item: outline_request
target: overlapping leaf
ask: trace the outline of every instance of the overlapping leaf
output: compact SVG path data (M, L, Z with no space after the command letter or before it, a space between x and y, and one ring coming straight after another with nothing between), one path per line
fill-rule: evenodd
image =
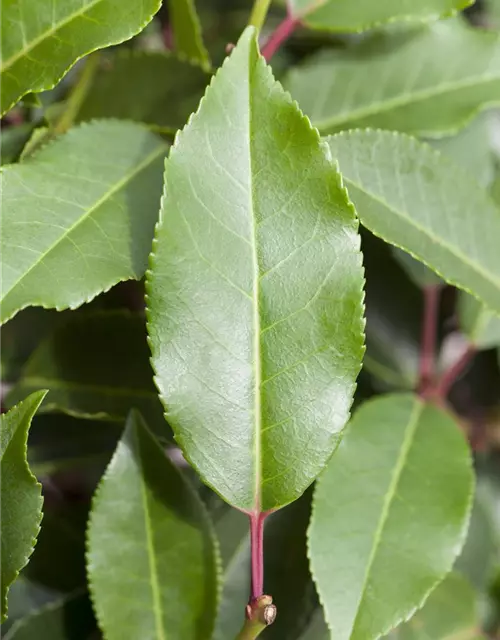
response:
M166 456L138 414L134 412L129 417L125 431L95 496L89 525L87 562L90 586L95 610L101 628L108 640L120 640L127 638L182 639L205 640L211 637L216 612L218 588L218 562L211 524L202 502L175 466Z
M450 283L471 292L492 309L500 313L500 253L497 248L500 235L500 211L484 190L461 169L427 146L408 136L392 132L360 130L331 136L328 140L333 156L337 158L351 197L363 224L382 239L403 249L426 264Z
M2 114L29 91L40 91L52 88L72 65L84 55L96 49L124 41L141 31L159 9L162 0L38 0L34 3L29 0L6 0L2 5L2 27L1 36L2 62L0 67L2 88L1 109Z
M462 331L476 348L481 349L488 349L494 347L500 346L500 315L495 313L486 307L478 300L462 291L458 303L458 311L460 327Z
M169 15L171 22L173 33L174 43L176 51L188 60L197 61L207 70L210 68L210 59L207 51L203 43L201 27L197 13L194 0L170 0L169 5Z
M416 29L374 36L343 51L322 52L310 59L302 66L291 71L285 84L322 134L358 127L377 127L425 135L434 135L455 131L481 109L488 105L500 103L500 33L472 29L457 21L451 20ZM374 7L386 3L372 3Z
M450 640L476 640L478 636L478 617L476 611L476 594L468 581L457 573L451 573L444 580L431 594L423 608L414 615L410 621L402 625L388 637L392 640Z
M31 421L46 393L44 390L33 394L1 417L0 446L0 465L2 490L1 513L1 617L3 622L7 615L7 593L10 586L27 562L33 551L42 515L42 505L41 486L31 472L26 459L26 444Z
M70 318L47 339L41 342L21 372L20 379L7 396L6 400L8 407L33 390L42 387L50 390L50 395L43 407L44 411L62 411L78 417L124 421L131 408L137 408L153 426L164 422L162 409L152 378L145 328L145 320L139 315L119 310L83 313Z
M78 121L104 117L113 117L133 120L159 126L174 131L185 124L190 114L195 110L210 77L200 67L181 60L167 52L123 51L105 61L95 78L82 104L78 114Z
M179 444L206 482L231 503L245 510L278 508L300 496L323 467L337 443L347 418L362 354L362 294L363 276L356 219L326 145L274 78L258 52L254 30L249 28L210 86L197 113L177 139L166 166L166 187L147 285L150 341L157 384Z
M401 0L385 0L381 3L369 0L291 0L290 4L293 17L304 21L306 25L317 29L341 32L360 31L396 21L431 21L443 16L447 16L473 3L474 0L412 0L412 2L401 2Z
M411 395L403 394L380 397L363 405L355 414L339 447L317 485L309 534L309 550L312 571L333 637L337 640L368 640L377 638L410 616L437 583L451 568L465 538L473 485L473 475L469 450L460 428L447 413Z
M58 308L75 308L122 280L142 277L150 248L161 190L161 175L166 146L160 138L138 124L113 121L99 121L73 129L20 164L4 167L2 171L2 305L1 318L3 322L28 305Z

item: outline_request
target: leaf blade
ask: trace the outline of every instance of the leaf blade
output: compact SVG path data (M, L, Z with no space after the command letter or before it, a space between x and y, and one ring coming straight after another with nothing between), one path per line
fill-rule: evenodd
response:
M119 639L125 636L182 639L187 637L202 640L210 636L214 622L218 593L218 554L209 517L199 498L175 466L169 461L138 414L133 411L128 419L125 431L95 496L88 531L87 564L91 595L100 626L110 640ZM125 592L130 605L124 611L122 606ZM123 565L124 548L127 554L127 565ZM114 572L109 571L110 561L115 565Z
M122 280L141 278L144 272L157 213L157 201L161 188L161 168L167 147L160 138L138 124L103 121L82 125L72 130L20 164L2 168L4 214L2 240L2 323L26 306L40 306L60 309L77 307ZM39 229L34 243L30 234L34 227ZM68 261L72 263L72 269L67 268Z
M429 147L406 135L378 130L356 130L336 135L328 138L332 153L337 159L362 223L375 234L391 244L399 247L424 263L449 283L472 293L492 309L500 312L500 261L495 240L500 236L500 212L486 193L460 169ZM474 213L481 210L481 219ZM477 241L481 232L481 242Z
M28 431L32 418L46 395L47 391L40 391L33 394L1 417L1 439L0 454L3 497L1 505L2 514L1 523L2 540L1 545L1 612L2 622L7 616L7 594L9 588L27 562L34 549L42 516L42 503L41 486L32 473L26 460Z
M357 411L337 452L317 484L309 536L309 551L312 570L331 630L338 640L365 640L378 637L412 614L439 580L449 571L464 541L470 508L473 482L470 454L459 428L447 414L409 394L394 394L367 402ZM417 507L419 518L411 516ZM441 464L443 455L447 458L446 465ZM425 475L425 482L420 482L421 473Z
M197 14L194 0L171 0L169 6L169 13L173 30L175 47L178 53L189 60L200 62L202 66L205 70L209 70L211 65L210 58L203 42L202 36L201 25Z
M164 197L147 279L149 336L157 385L178 443L205 481L229 502L244 510L276 508L294 500L311 483L336 445L347 416L362 353L362 271L356 221L334 166L319 137L274 79L258 53L254 31L249 28L208 89L198 112L178 137L166 166ZM309 420L318 421L318 429L309 428L307 442L293 427L299 419L308 423L301 407L309 394ZM307 367L317 372L322 385L318 393L304 382L303 370ZM348 328L346 332L336 330L337 343L330 348L331 324L323 319L331 313L336 326ZM315 265L305 272L301 267L306 255ZM295 237L287 219L297 213ZM284 294L272 305L273 292L280 287ZM289 434L286 451L281 447L285 433ZM323 399L330 395L335 414ZM268 129L259 134L253 123ZM295 330L296 342L285 337ZM207 370L215 382L206 378ZM275 165L271 172L270 155ZM287 122L287 131L279 122Z
M94 50L127 40L140 31L148 24L160 7L160 0L140 0L136 2L129 0L86 0L80 3L56 3L51 0L41 0L34 5L23 1L5 3L2 22L2 64L0 72L2 81L1 113L5 112L26 93L51 89L77 60Z

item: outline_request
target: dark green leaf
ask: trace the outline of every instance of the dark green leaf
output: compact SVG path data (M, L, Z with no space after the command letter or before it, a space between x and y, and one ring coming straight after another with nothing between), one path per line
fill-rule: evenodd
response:
M395 30L387 34L377 34L346 50L322 52L291 72L285 84L321 133L332 133L343 129L377 127L430 136L453 132L465 124L476 112L493 103L500 103L500 34L473 29L453 20L438 22L429 26L411 30ZM367 0L374 7L383 6L387 3Z
M410 621L400 626L390 637L395 640L475 640L478 636L478 623L475 604L476 600L475 592L466 579L456 573L451 573L444 580L431 594L423 608L414 615Z
M479 349L489 349L500 345L500 316L487 308L477 299L464 292L460 292L458 303L458 310L460 329L474 346Z
M409 394L380 397L366 403L356 412L338 449L317 484L309 535L309 550L312 571L333 637L337 640L374 640L409 617L423 602L436 583L449 571L464 541L470 508L473 477L469 450L460 428L447 413Z
M30 90L36 92L52 88L78 59L91 51L127 40L143 29L160 7L160 0L83 0L79 1L39 0L34 3L29 0L9 0L2 5L2 53L1 76L2 87L1 110L2 114Z
M393 255L411 279L418 285L423 288L442 284L442 279L424 264L403 251L396 247L392 247Z
M169 0L169 15L173 29L174 43L176 51L188 60L200 62L207 71L210 67L210 61L208 53L203 43L200 23L197 14L194 0Z
M460 168L426 145L406 135L382 131L359 130L328 137L332 153L337 159L360 218L365 226L386 241L403 249L429 266L448 282L471 292L490 307L500 312L500 253L497 248L500 235L500 212L486 192Z
M95 496L88 530L88 572L94 606L100 626L108 640L131 638L208 640L211 636L216 612L218 588L218 558L211 524L204 507L197 495L166 456L135 411L129 417L126 429Z
M122 428L122 424L78 419L74 417L62 414L47 414L36 416L31 426L28 444L28 460L33 472L37 477L54 475L62 471L83 468L93 465L106 465L109 460L119 438Z
M1 505L1 619L5 619L7 615L7 593L9 588L27 562L34 549L42 515L42 505L41 486L31 472L26 460L27 438L32 418L46 395L46 390L34 393L1 417L0 450L2 498Z
M75 308L122 280L142 277L151 243L161 188L161 170L167 147L160 138L138 124L113 121L100 121L78 127L45 147L22 163L2 168L3 203L2 240L2 322L28 305L58 308Z
M85 591L80 590L45 606L16 622L4 639L7 640L44 640L90 640L91 634L95 629L96 625L89 599Z
M166 187L147 284L150 343L158 388L179 444L202 478L230 503L244 510L279 508L300 496L322 469L338 442L348 414L363 351L362 291L363 275L355 217L327 148L259 56L254 29L248 29L209 87L198 112L178 137L166 166Z
M163 422L163 412L152 378L145 328L144 317L118 310L78 314L72 317L43 342L33 354L22 371L20 381L6 397L7 405L11 405L35 388L48 388L51 393L42 411L48 412L58 410L78 417L101 419L124 420L131 408L138 408L154 426Z
M2 127L0 139L1 143L1 164L8 164L16 161L19 157L25 144L30 138L33 128L33 124L29 123L25 123L18 126Z
M78 114L79 121L102 117L113 117L138 121L166 128L174 131L185 124L191 112L195 111L209 79L208 75L199 67L179 59L167 52L120 51L115 56L105 60L83 102Z
M297 501L269 517L265 525L265 592L271 594L278 610L278 617L265 633L266 638L278 640L298 640L310 617L317 606L314 586L311 579L306 552L306 534L310 513L311 492L308 492ZM231 558L226 561L222 598L215 633L216 640L225 640L236 637L242 625L242 614L248 601L249 586L250 544L248 529L248 518L246 523L245 535L239 537L239 544L233 547ZM227 516L217 523L217 531L222 533L227 539L227 529L232 524L237 533L241 532L239 525L242 514L238 513L239 518L232 518L232 523Z

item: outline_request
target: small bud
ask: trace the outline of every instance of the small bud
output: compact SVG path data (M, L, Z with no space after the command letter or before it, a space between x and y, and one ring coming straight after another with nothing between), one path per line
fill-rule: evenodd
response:
M265 620L266 625L270 625L275 621L277 613L277 609L275 605L274 604L270 604L265 607L263 614L264 622Z

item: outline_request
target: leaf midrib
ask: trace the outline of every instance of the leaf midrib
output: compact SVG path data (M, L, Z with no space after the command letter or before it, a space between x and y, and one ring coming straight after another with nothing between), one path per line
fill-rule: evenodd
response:
M134 166L132 171L124 176L107 191L80 217L71 225L70 225L62 235L58 237L54 243L47 248L27 270L23 272L7 291L2 291L1 300L5 301L22 280L26 278L29 274L35 268L63 241L81 224L89 218L100 206L131 181L144 169L167 150L163 144L157 147L154 152L150 153L142 162ZM35 162L30 165L35 167Z
M315 119L313 124L320 130L341 125L356 119L364 118L382 113L388 112L394 109L407 106L433 98L441 97L445 94L454 92L480 84L486 84L490 82L500 80L500 74L490 76L484 75L471 79L452 83L448 82L441 85L436 89L430 88L412 93L407 93L395 98L384 101L380 101L361 108L343 112L334 116L323 120ZM493 104L500 102L500 100L495 100L490 103Z
M358 603L357 613L352 624L350 638L355 629L360 614L362 603L365 597L367 587L370 577L371 570L375 561L382 537L389 515L393 500L396 495L397 490L414 438L425 405L419 399L413 399L414 404L406 428L406 433L399 451L399 456L393 471L390 483L386 493L381 514L376 527L369 559L367 565Z
M467 255L462 253L454 247L449 245L441 238L433 235L431 231L415 222L414 219L400 212L387 202L367 188L344 174L342 174L346 182L347 182L389 210L401 219L429 238L433 242L453 255L461 260L473 270L493 285L495 288L500 290L500 281L494 278L477 263L471 262ZM374 233L394 245L415 256L427 266L444 278L446 281L454 283L455 281L439 271L432 265L425 261L415 253L410 251L401 245L389 240L372 226L365 223L365 216L359 215L360 219L363 224ZM464 285L459 285L462 289Z
M52 37L55 33L73 20L82 16L89 10L105 0L90 0L92 1L82 7L78 10L70 14L65 18L56 23L53 23L50 29L48 29L40 34L35 38L26 46L14 54L2 65L1 70L2 73L8 69L19 59L24 56L47 38Z

